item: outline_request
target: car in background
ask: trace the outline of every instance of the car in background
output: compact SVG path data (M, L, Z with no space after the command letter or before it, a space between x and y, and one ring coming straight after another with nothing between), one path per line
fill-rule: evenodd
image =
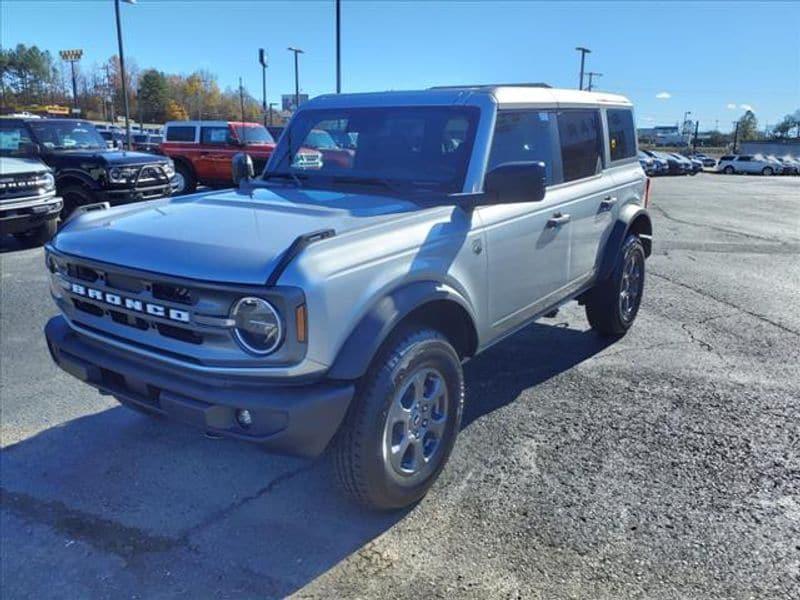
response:
M704 167L703 163L700 159L694 158L687 158L692 164L693 170L692 174L696 174L703 171Z
M682 174L693 175L697 173L695 166L690 159L680 154L676 153L668 153L670 157L674 158L679 163Z
M800 160L788 155L778 158L778 160L783 164L783 174L790 175L800 175Z
M23 243L44 244L55 234L59 215L62 209L62 199L56 196L55 178L50 168L38 160L5 156L0 156L0 235L12 235ZM0 134L0 149L6 148L7 142L13 145L14 141L7 136Z
M165 127L165 137L159 148L160 152L174 160L177 177L176 194L194 192L199 184L214 187L233 187L232 158L236 153L245 152L253 159L255 171L261 173L275 148L274 138L262 124L250 122L215 121L169 121Z
M715 171L727 174L759 174L767 176L773 175L777 172L775 164L761 157L753 155L726 155L721 157Z
M641 166L644 171L648 176L652 176L657 174L658 168L655 159L642 151L638 151L638 159Z
M101 137L105 140L107 148L112 149L122 149L124 146L126 137L125 133L115 128L109 128L107 129L97 130Z
M147 133L138 133L131 136L132 140L132 149L136 151L155 153L159 153L159 148L164 139L162 135L155 135Z
M0 136L3 140L0 154L40 160L53 169L57 192L63 199L62 217L67 218L78 207L104 202L113 205L163 198L172 194L175 175L172 161L166 157L142 153L107 149L105 141L91 122L77 119L22 119L0 118Z
M660 153L648 150L640 150L643 154L653 159L655 168L655 175L665 175L669 173L669 164L666 158L662 157Z
M712 168L716 166L717 161L714 158L703 153L696 152L687 156L691 159L696 160L700 160L704 168L705 167Z

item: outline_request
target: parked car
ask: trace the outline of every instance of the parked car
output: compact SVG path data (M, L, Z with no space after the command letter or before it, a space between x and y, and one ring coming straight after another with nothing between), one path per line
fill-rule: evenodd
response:
M146 133L139 133L132 136L132 149L136 151L155 153L159 152L160 145L163 143L163 136Z
M685 162L678 159L670 153L667 153L658 151L649 151L655 156L663 160L667 165L667 169L666 174L673 175L683 175L687 174L687 167Z
M647 180L637 160L637 143L631 103L623 96L536 87L490 86L408 92L327 95L305 102L295 114L261 177L254 178L252 160L243 152L232 160L237 189L205 192L188 199L166 199L126 210L113 209L82 214L66 224L46 248L52 295L62 314L50 320L44 330L52 358L63 370L142 412L181 419L211 434L256 442L274 450L315 457L329 446L342 489L369 508L400 508L420 500L442 471L460 430L464 403L463 362L571 299L585 305L589 325L602 336L622 336L633 324L642 301L646 258L651 252L652 227L647 208ZM294 167L294 154L309 145L308 135L334 119L345 132L358 133L353 162L323 162L314 169Z
M658 174L658 167L656 162L654 158L646 154L642 151L638 151L638 159L640 164L642 168L648 176L652 176Z
M171 121L165 125L165 140L160 147L160 151L174 160L178 181L176 193L193 193L199 184L215 187L229 187L233 185L231 163L233 155L244 150L251 156L257 171L261 171L275 148L275 142L267 129L262 124L247 122L209 121Z
M752 155L726 155L721 157L717 165L716 170L726 174L742 173L747 174L760 174L768 176L773 175L777 172L775 164L765 159Z
M2 154L39 159L54 170L58 195L63 199L62 217L66 217L78 207L101 202L117 205L142 200L158 199L171 194L175 176L172 161L166 157L134 152L110 150L91 122L71 119L18 119L0 118L0 133L5 139Z
M684 156L680 154L676 153L669 153L669 156L673 158L679 162L682 174L692 175L696 175L697 171L694 165L691 160Z
M689 158L695 160L700 160L703 167L711 168L715 167L717 162L714 158L703 153L696 152L689 155Z
M788 155L779 158L783 166L783 174L790 175L796 175L800 174L800 161L793 157Z
M50 168L37 160L0 155L0 235L12 234L20 241L41 244L49 240L55 233L58 219L62 206L62 199L56 196L55 187L55 178ZM13 139L9 139L5 132L0 131L0 152L15 145Z
M655 175L665 175L669 173L669 164L667 159L657 152L646 150L641 150L641 152L653 159L655 168Z
M99 130L98 132L103 139L105 140L107 148L112 149L121 149L124 147L126 139L126 133L117 130L108 128L110 129Z
M693 175L703 171L704 166L702 160L694 158L687 158L692 164Z

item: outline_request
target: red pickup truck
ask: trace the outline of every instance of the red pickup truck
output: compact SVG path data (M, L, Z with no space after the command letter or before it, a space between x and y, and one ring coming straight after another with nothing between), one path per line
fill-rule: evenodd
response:
M166 124L164 141L160 146L160 152L174 160L177 185L173 194L191 193L195 191L198 184L216 187L232 186L232 158L236 153L245 152L252 157L257 174L263 169L275 147L275 141L263 125L249 122L209 121L171 121Z

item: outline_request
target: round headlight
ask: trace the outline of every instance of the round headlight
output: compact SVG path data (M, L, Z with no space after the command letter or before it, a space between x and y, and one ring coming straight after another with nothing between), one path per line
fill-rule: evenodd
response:
M255 354L264 355L271 353L280 345L283 335L283 329L280 317L276 309L268 301L255 297L245 297L237 301L233 307L231 315L235 322L234 334L238 342L247 350Z
M44 182L44 186L46 190L51 190L55 188L55 180L54 176L50 173L46 173L43 178Z
M119 181L122 177L122 173L120 169L115 167L109 170L109 178L114 181Z

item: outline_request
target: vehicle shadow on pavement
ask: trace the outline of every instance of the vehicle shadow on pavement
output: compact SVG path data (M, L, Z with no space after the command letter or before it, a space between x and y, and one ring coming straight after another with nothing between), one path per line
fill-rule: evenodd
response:
M189 595L209 596L234 594L281 597L298 590L355 552L358 559L371 560L366 545L405 517L408 511L370 514L338 494L327 455L314 461L270 455L255 446L228 440L211 440L184 426L115 407L59 425L9 447L0 454L3 510L29 526L44 525L55 533L49 548L28 541L24 530L8 521L2 531L6 576L9 591L41 597L32 586L58 582L58 589L68 589L80 575L74 568L59 575L58 562L73 542L107 558L117 570L104 578L102 590L127 595L132 572L143 597L163 595L177 585ZM468 397L463 427L515 400L522 391L557 375L605 348L610 342L595 335L557 325L537 324L526 328L466 365ZM21 577L27 563L44 553L53 559L53 571L36 584L36 576ZM78 570L98 568L83 560Z

